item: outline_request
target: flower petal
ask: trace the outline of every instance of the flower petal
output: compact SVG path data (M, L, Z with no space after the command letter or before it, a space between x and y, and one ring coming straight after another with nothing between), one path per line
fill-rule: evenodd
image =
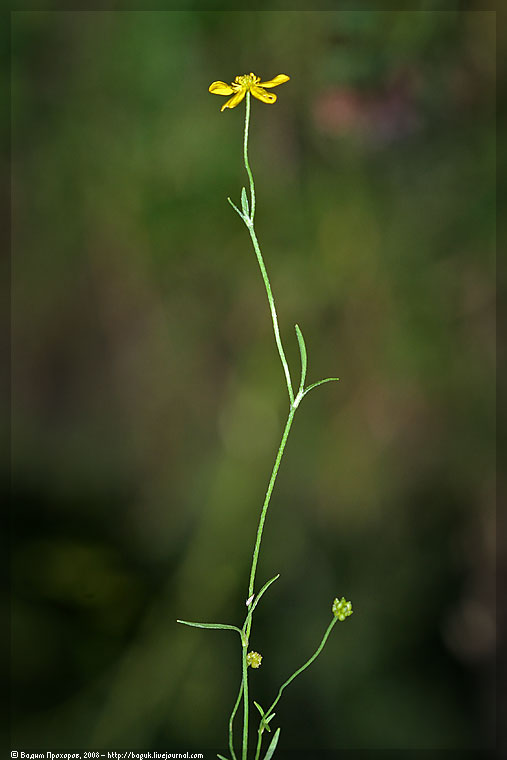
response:
M277 96L273 93L269 93L261 87L257 85L253 85L250 90L252 95L263 102L271 104L277 100Z
M265 82L259 82L260 86L269 88L277 86L289 80L291 78L284 74L280 74L272 79Z
M221 111L227 108L233 108L237 106L243 99L247 91L243 88L237 92L221 107Z
M209 92L213 94L224 95L231 95L234 91L230 84L228 84L222 81L214 81L209 87Z

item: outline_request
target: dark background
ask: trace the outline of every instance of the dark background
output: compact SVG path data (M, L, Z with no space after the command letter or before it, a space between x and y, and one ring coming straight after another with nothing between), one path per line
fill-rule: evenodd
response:
M227 748L226 725L240 679L240 646L234 633L183 628L175 618L241 623L258 514L287 412L287 400L263 287L246 229L226 202L227 194L237 200L245 178L242 162L243 105L220 114L223 99L206 92L211 81L253 71L265 79L287 72L274 107L253 100L250 151L258 195L257 228L276 297L281 329L293 375L299 377L294 322L301 324L309 352L309 381L336 374L342 380L311 392L298 411L271 504L257 577L259 585L277 572L282 574L258 607L251 647L263 653L263 666L250 674L253 697L266 706L286 677L313 653L328 623L333 596L352 598L355 615L337 626L319 660L287 689L277 711L281 750L353 748L487 748L493 745L494 587L494 430L495 14L491 12L180 12L19 12L12 14L12 279L13 643L12 746L207 750Z

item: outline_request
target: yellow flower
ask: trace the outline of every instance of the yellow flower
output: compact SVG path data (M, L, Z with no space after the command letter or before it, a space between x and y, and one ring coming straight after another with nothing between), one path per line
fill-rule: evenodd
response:
M279 74L274 78L265 82L261 82L260 78L251 72L250 74L236 76L234 81L230 85L222 81L216 81L211 84L209 88L209 93L227 96L228 94L233 96L222 106L221 111L227 108L235 108L243 99L248 90L252 95L263 102L271 104L275 102L277 98L275 94L267 92L264 88L271 88L279 85L289 80L291 78L284 74Z

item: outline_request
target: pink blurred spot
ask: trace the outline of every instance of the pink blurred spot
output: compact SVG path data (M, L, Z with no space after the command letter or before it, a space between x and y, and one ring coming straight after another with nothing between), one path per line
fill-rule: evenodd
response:
M383 91L363 92L349 88L334 88L322 93L315 101L313 115L318 130L332 136L340 137L355 136L373 143L388 143L413 132L419 128L421 120L416 111L409 93L402 84L394 83Z

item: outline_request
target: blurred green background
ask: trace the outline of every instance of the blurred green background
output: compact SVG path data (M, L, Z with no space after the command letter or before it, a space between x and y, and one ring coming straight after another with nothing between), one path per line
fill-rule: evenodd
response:
M252 696L264 705L272 700L280 683L314 651L328 622L333 596L352 598L356 614L336 628L319 660L287 690L277 712L283 750L370 748L487 748L493 743L494 603L494 430L495 14L491 12L19 12L12 14L13 275L13 649L12 743L25 746L225 751L227 722L240 680L239 644L233 634L181 628L175 618L241 622L258 514L287 413L286 393L262 282L246 230L225 200L229 194L237 201L245 178L242 162L243 106L220 114L224 99L208 94L209 82L253 71L265 79L289 73L274 107L253 100L250 151L258 195L257 227L275 293L284 343L296 378L299 360L293 324L302 326L309 353L309 382L334 374L342 379L308 394L297 414L272 500L258 572L258 582L282 574L259 606L252 647L264 655L262 668L251 675Z

